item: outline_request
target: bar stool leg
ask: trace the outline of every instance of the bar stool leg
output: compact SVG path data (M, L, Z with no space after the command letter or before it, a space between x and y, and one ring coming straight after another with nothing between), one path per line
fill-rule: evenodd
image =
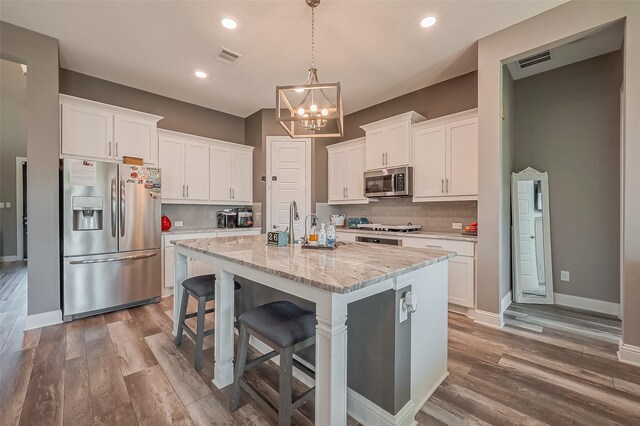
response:
M235 371L234 376L234 381L232 387L230 401L230 411L234 411L238 409L240 394L240 380L244 373L246 363L249 341L249 333L248 333L245 325L240 325L240 336L236 359Z
M202 368L203 352L203 343L205 327L204 325L205 319L206 301L206 297L199 297L198 300L197 325L196 335L196 339L195 370L198 371Z
M279 426L291 426L292 408L292 380L293 358L293 347L290 346L282 350L279 350L280 355L279 384Z
M178 326L175 344L176 346L180 346L182 342L182 339L184 331L184 324L188 303L189 295L187 290L183 288L183 294L182 296L180 312L178 320Z

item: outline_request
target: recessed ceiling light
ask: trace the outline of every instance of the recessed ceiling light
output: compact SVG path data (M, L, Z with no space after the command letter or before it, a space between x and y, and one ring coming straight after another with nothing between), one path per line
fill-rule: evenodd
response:
M224 17L221 19L221 23L225 28L229 29L233 29L237 28L237 22L233 19L228 17Z
M207 77L207 73L203 71L197 70L199 71L195 71L195 73L194 73L196 77L203 79Z
M431 16L424 18L420 23L421 27L426 28L433 26L436 22L437 20L435 17Z

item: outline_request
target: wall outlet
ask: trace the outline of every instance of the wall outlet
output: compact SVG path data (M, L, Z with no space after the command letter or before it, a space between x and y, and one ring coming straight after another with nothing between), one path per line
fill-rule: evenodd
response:
M11 209L11 204L10 202L6 202L5 204L5 208L9 209L10 207Z
M0 209L1 209L5 207L5 203L4 202L0 202Z
M183 225L183 221L175 221L174 226L177 227L182 227Z
M405 306L405 299L404 297L400 299L399 304L399 322L401 323L407 320L408 318L408 312Z
M452 223L452 229L457 230L461 230L462 228L462 223L457 222L453 222L455 223Z
M570 280L570 272L568 271L561 271L561 273L560 277L561 281L565 281L569 282Z

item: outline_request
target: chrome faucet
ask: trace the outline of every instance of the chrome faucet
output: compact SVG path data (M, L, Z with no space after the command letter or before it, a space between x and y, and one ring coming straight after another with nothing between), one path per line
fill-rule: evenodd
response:
M290 204L290 210L289 215L290 213L289 222L289 244L295 244L294 225L294 220L299 220L299 217L296 200L292 200Z

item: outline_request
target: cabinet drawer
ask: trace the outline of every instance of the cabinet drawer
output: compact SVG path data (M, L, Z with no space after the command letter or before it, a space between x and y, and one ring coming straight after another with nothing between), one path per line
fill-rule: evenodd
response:
M460 256L466 256L473 257L475 254L474 242L447 240L430 238L410 237L403 237L403 246L407 247L422 248L428 248L439 249L449 251L455 251Z

